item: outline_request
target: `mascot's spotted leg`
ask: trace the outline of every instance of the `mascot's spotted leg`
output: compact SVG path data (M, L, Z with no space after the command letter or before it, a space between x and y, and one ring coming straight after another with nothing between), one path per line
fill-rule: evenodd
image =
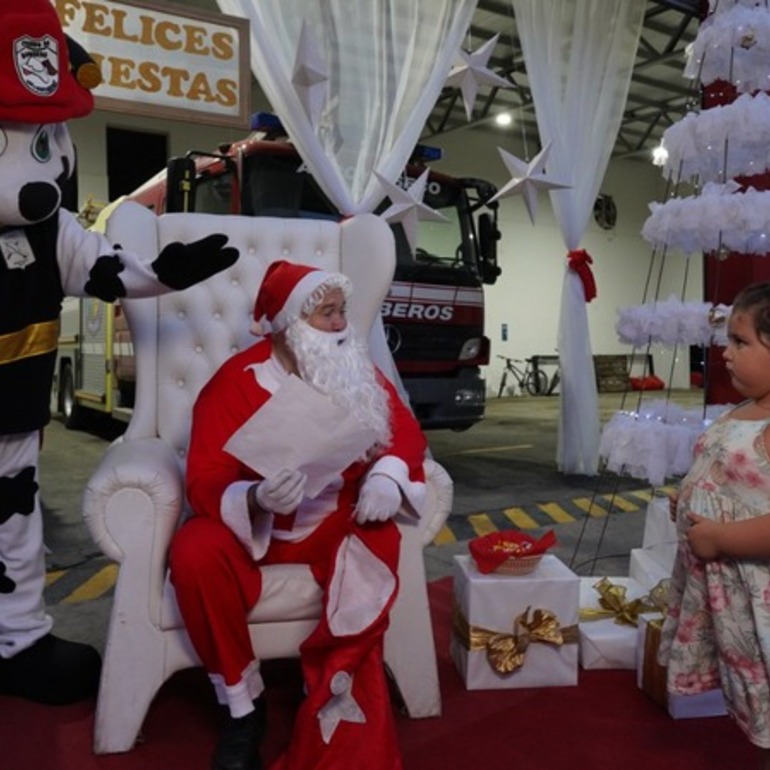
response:
M56 704L67 703L92 694L98 685L100 662L98 654L91 647L62 640L49 633L52 623L44 608L42 597L44 572L43 525L35 477L40 437L38 432L19 435L0 443L0 595L14 599L0 618L0 692L11 695L22 695L44 703Z
M66 704L95 694L100 674L100 655L90 646L63 640L51 634L52 620L45 610L43 594L45 575L43 520L38 491L37 472L41 431L50 418L49 407L62 301L65 296L92 296L110 302L122 297L152 296L186 288L235 263L238 251L226 246L227 237L218 233L191 244L169 244L151 264L112 245L103 236L84 230L72 215L61 207L63 185L73 173L75 154L65 121L86 115L94 108L90 89L99 84L98 68L81 47L66 38L51 0L0 0L0 265L0 694L22 697L49 704Z

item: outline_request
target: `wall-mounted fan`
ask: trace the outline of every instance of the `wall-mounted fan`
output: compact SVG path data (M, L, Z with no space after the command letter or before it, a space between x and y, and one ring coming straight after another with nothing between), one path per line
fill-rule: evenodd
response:
M615 227L617 219L617 209L612 196L600 193L595 202L593 210L594 219L601 228L605 230L611 230Z

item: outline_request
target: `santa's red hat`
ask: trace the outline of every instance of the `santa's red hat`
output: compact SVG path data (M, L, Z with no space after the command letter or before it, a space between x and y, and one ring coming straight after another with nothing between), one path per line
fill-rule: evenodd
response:
M97 66L80 47L64 34L58 15L50 0L0 0L0 122L13 122L27 124L57 123L86 115L94 109L93 97L90 91L100 80ZM76 66L76 73L71 70L73 62Z
M345 296L349 297L352 288L350 280L342 274L325 271L315 267L279 260L270 264L265 274L256 299L253 316L252 333L259 335L266 335L284 330L294 321L302 316L303 312L311 312L312 308L305 307L307 302L315 298L319 301L325 292L335 288L341 288Z

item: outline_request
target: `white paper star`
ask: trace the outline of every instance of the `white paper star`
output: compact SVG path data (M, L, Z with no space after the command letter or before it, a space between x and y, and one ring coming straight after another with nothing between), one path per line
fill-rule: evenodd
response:
M406 190L399 186L392 183L375 171L375 175L391 200L391 205L380 215L388 222L401 222L412 252L416 248L417 232L417 220L424 220L444 222L448 221L446 217L423 202L429 171L425 170Z
M352 695L353 678L345 671L339 671L331 678L330 687L333 694L324 706L320 708L317 714L324 743L329 744L340 722L345 721L356 723L366 723L365 715Z
M512 83L488 69L487 63L499 38L499 33L489 40L473 53L468 53L462 50L457 53L462 62L455 65L448 75L445 85L455 87L459 86L462 93L467 119L471 120L473 108L480 85L489 85L507 88L511 87Z
M308 27L303 20L291 81L311 123L315 125L322 109L325 90L324 85L329 79L328 68L315 35Z
M529 164L498 147L502 158L512 176L511 180L502 187L490 200L491 201L517 194L522 194L531 220L534 225L537 208L538 190L562 189L571 187L571 185L559 182L546 175L544 169L550 149L550 142L535 157Z

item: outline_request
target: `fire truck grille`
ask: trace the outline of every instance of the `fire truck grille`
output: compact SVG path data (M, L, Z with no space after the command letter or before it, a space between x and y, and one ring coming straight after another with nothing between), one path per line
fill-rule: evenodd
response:
M406 362L457 361L463 343L474 334L478 334L478 330L471 327L465 327L425 324L411 326L407 335L402 327L393 327L389 329L386 321L386 332L388 343L396 361Z

